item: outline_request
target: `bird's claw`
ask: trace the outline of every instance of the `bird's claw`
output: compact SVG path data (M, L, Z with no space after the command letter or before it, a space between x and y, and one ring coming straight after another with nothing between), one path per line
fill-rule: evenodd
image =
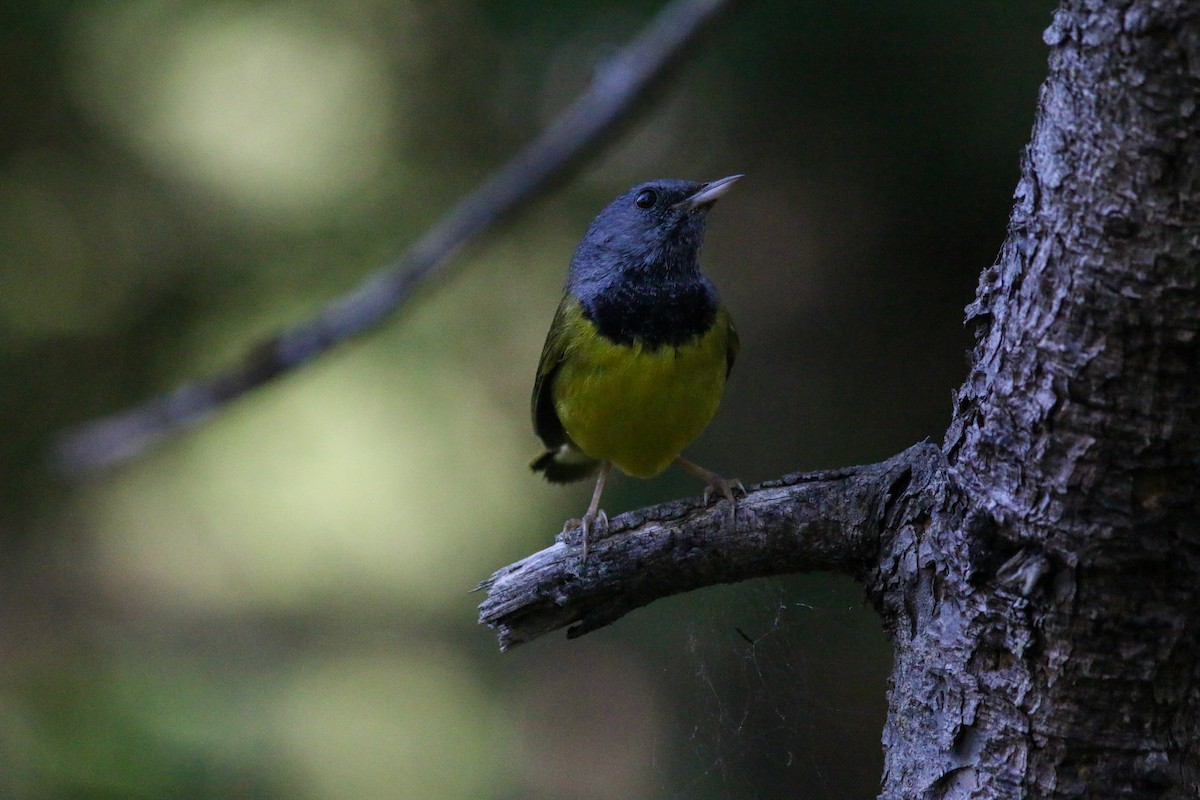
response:
M606 513L603 509L599 509L595 514L590 513L585 515L581 522L582 544L581 560L586 561L588 554L588 546L593 533L598 533L602 536L607 533L608 525L608 518Z
M714 476L705 487L703 494L703 501L705 505L709 505L718 494L735 504L737 495L746 496L747 492L741 481L737 479L725 479L720 476Z
M582 560L586 561L589 550L589 542L598 537L603 537L607 532L609 523L607 515L602 508L593 513L587 513L582 519L578 518L568 519L564 524L562 534L566 534L570 531L579 529L581 536Z
M736 527L737 499L739 495L743 497L747 496L747 491L741 481L737 479L727 479L715 474L708 480L703 493L703 501L706 506L712 503L713 499L719 496L729 501L730 505L729 521L732 526Z

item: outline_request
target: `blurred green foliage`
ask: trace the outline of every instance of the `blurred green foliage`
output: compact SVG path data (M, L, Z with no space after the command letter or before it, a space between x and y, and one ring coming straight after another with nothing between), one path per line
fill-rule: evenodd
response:
M524 468L535 448L525 406L536 360L575 241L600 206L638 179L749 175L714 215L704 260L738 322L744 347L721 414L693 451L698 460L751 482L786 472L881 459L944 428L968 343L959 322L979 271L998 249L1046 58L1039 36L1052 5L1030 0L776 0L749 5L722 27L647 115L578 178L469 253L459 278L433 287L391 327L252 397L130 467L74 487L57 483L44 469L48 435L229 363L264 335L357 283L540 128L584 86L594 66L647 20L657 2L479 3L466 0L227 0L10 0L0 14L0 563L0 796L19 798L836 798L874 795L888 656L878 624L851 583L814 576L723 588L662 602L580 642L544 641L501 657L475 619L469 588L495 568L547 542L589 490L545 487ZM647 482L616 480L605 500L610 513L698 490L684 475Z

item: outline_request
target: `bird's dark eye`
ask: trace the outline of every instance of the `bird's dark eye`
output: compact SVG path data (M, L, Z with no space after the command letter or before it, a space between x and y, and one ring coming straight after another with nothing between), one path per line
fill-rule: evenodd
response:
M644 209L648 209L654 206L658 198L657 193L652 190L643 190L637 197L635 202L638 207Z

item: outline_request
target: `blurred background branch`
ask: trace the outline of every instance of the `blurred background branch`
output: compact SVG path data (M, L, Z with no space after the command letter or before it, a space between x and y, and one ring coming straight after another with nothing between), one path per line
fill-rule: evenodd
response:
M673 0L626 47L599 66L589 88L536 139L474 189L400 256L347 294L331 302L315 316L295 324L257 346L241 362L211 378L189 383L126 411L85 424L58 436L51 459L60 472L76 477L132 459L164 437L204 421L244 394L315 360L335 346L384 322L412 296L417 287L442 269L456 251L511 214L518 212L555 181L562 179L617 131L667 75L669 71L736 0Z

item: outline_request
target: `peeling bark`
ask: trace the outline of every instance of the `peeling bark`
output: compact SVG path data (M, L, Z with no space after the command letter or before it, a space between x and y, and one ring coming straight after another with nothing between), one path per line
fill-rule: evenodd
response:
M897 545L916 560L911 570L882 571L875 587L895 639L897 656L885 742L888 753L884 797L1197 797L1200 789L1200 345L1200 3L1179 2L1065 2L1045 35L1053 54L1004 247L966 314L979 339L945 444L954 495L943 523Z
M927 482L941 478L943 463L938 447L922 443L883 463L835 471L791 475L755 486L737 503L736 524L732 524L727 501L709 507L682 500L620 515L612 520L607 533L591 545L587 561L582 560L578 530L560 538L554 545L501 570L478 588L489 591L480 608L480 621L494 628L503 650L571 624L569 639L614 622L626 613L660 598L701 587L772 575L819 570L842 572L861 577L876 561L882 531L892 526L897 507L907 507L909 498L925 492Z

